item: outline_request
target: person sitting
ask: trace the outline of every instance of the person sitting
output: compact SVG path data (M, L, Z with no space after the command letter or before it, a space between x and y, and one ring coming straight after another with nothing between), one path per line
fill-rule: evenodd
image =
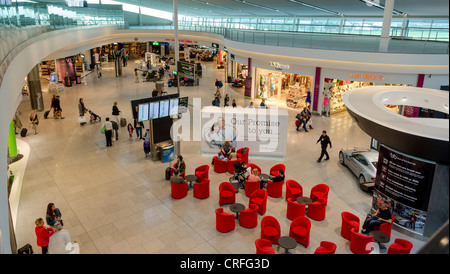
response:
M231 151L228 156L228 160L235 160L237 159L237 155L235 151L235 148L233 147L232 146Z
M229 154L230 155L232 151L232 147L230 141L228 140L226 140L222 146L221 149L222 154L223 152L224 157L225 157L229 158Z
M279 175L277 176L270 175L268 179L262 178L260 182L260 188L262 189L266 187L267 182L280 182L284 180L285 179L284 172L284 171L280 169L279 171Z
M384 223L392 223L392 215L386 204L383 202L381 202L380 207L373 216L368 215L370 216L365 221L362 227L361 233L367 234L372 231L373 231L375 226L378 226Z
M178 155L177 160L177 162L174 167L174 175L180 175L184 174L185 170L185 161L184 163L182 155Z
M159 92L158 91L155 87L154 90L152 92L152 97L157 97Z
M229 159L224 156L222 151L219 151L217 158L220 160L226 161Z
M252 170L252 174L249 175L247 179L248 182L261 182L261 179L258 174L258 168L257 170L256 168Z

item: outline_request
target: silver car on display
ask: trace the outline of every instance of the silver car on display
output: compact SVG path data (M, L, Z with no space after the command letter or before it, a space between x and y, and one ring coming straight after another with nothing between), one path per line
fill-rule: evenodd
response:
M371 189L375 186L376 168L378 160L378 151L373 149L361 148L351 148L347 149L341 149L339 153L339 160L341 164L348 167L358 178L361 189L367 191Z

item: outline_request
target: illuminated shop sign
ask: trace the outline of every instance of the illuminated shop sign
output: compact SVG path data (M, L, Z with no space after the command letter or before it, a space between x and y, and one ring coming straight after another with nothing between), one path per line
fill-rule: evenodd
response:
M375 80L382 80L384 79L384 75L379 74L375 74L359 73L349 73L349 77L352 78L360 79Z
M289 65L281 64L277 62L269 62L269 66L274 68L278 70L289 69L290 67Z

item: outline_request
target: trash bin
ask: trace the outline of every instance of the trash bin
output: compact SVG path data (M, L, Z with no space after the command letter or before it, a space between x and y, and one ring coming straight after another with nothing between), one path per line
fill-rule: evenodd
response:
M162 147L162 162L164 163L172 161L175 159L174 146L175 145L170 145Z

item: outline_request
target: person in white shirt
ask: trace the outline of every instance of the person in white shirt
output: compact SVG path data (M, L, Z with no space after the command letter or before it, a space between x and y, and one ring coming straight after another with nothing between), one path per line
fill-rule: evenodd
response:
M106 147L112 146L112 134L113 126L111 122L110 121L109 116L108 118L107 116L106 121L103 126L105 127Z

